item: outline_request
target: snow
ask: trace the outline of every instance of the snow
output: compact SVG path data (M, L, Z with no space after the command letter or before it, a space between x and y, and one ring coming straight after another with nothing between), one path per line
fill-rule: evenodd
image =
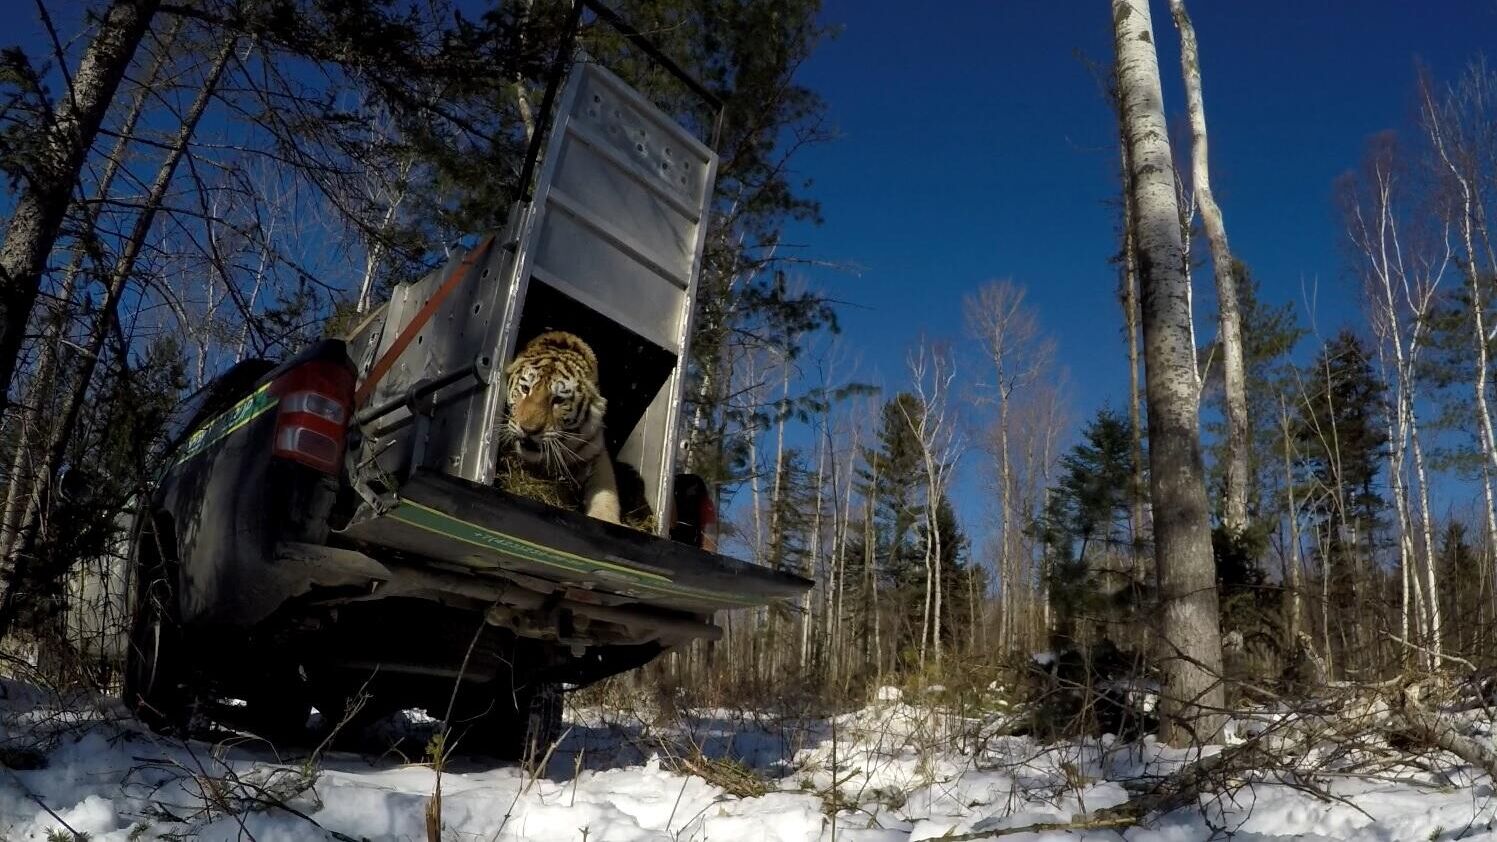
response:
M1027 738L997 735L1005 715L991 711L965 716L894 698L827 719L717 710L696 711L670 727L647 724L653 717L592 709L568 711L569 733L539 777L519 765L456 757L440 777L443 840L585 840L589 842L648 842L725 840L903 842L1061 822L1127 801L1126 782L1167 773L1197 756L1149 741L1122 743L1110 737L1042 746ZM225 730L209 741L171 741L148 733L109 700L52 697L24 684L0 686L0 839L41 841L65 826L95 842L181 838L270 842L315 839L425 840L427 809L439 777L428 764L345 753L281 756L260 740ZM1128 830L1018 832L1003 839L1184 842L1231 834L1235 840L1497 840L1497 805L1491 781L1447 757L1426 758L1427 770L1338 775L1328 759L1314 778L1329 799L1266 778L1234 781L1229 791ZM694 747L707 759L731 759L767 782L765 794L745 797L719 774L687 775L675 760ZM1237 743L1273 725L1275 713L1234 721L1227 740ZM1472 720L1476 734L1490 725Z

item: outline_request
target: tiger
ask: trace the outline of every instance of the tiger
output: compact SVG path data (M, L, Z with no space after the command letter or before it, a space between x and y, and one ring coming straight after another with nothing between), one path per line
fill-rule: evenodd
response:
M505 369L507 418L502 433L513 445L514 453L529 470L555 478L563 478L581 487L582 511L589 516L609 523L620 524L620 501L613 465L605 445L603 420L608 403L598 390L598 358L586 342L574 334L555 330L532 338Z

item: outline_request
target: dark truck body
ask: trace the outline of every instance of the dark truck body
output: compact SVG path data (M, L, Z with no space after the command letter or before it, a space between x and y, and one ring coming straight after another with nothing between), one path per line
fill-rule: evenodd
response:
M352 368L342 342L330 339L273 369L257 361L238 367L208 393L208 404L171 458L147 505L140 508L135 557L138 582L148 583L159 570L174 601L166 625L177 641L168 672L194 695L246 699L258 725L294 724L313 704L327 713L362 692L368 715L406 707L423 707L440 718L457 684L485 706L519 688L580 687L647 662L674 645L718 636L712 613L800 595L810 583L672 540L595 520L434 471L419 469L387 495L384 510L371 516L352 485L347 463L332 474L274 454L277 430L284 420L277 384L308 363ZM143 698L139 675L161 665L146 662L157 649L131 641L136 700ZM351 428L345 454L358 454L359 430ZM188 701L188 696L169 694L153 707ZM157 711L166 722L185 711ZM143 587L136 602L153 602Z

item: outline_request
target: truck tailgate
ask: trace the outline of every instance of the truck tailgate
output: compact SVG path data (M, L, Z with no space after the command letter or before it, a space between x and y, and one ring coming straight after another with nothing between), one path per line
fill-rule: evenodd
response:
M801 595L813 585L809 580L714 554L687 545L528 500L495 488L421 469L399 489L399 502L385 514L351 524L343 533L346 537L478 571L510 571L581 588L623 595L644 604L697 613L757 605Z

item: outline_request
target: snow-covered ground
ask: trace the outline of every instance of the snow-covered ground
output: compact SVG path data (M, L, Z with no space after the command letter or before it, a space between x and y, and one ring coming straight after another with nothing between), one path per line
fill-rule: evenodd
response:
M671 729L647 729L639 720L593 710L569 712L570 731L539 777L519 767L457 760L440 777L442 838L454 840L576 840L586 842L665 840L840 840L870 842L934 839L1055 822L1122 803L1130 796L1123 783L1168 772L1191 757L1149 742L1121 744L1109 739L1044 747L1026 738L993 736L1002 716L956 717L900 702L894 692L861 711L827 720L746 717L725 711L704 712ZM69 839L63 825L95 842L147 839L259 840L425 840L428 806L439 779L431 767L400 758L330 753L309 764L306 757L281 757L257 740L226 732L218 742L170 742L149 734L108 702L62 703L25 685L1 683L0 840ZM1231 781L1233 791L1125 830L1049 831L1003 835L1012 840L1086 839L1179 842L1217 837L1239 840L1497 840L1497 806L1491 782L1450 760L1437 768L1337 775L1329 763L1311 787L1250 780ZM707 776L677 773L693 767Z

